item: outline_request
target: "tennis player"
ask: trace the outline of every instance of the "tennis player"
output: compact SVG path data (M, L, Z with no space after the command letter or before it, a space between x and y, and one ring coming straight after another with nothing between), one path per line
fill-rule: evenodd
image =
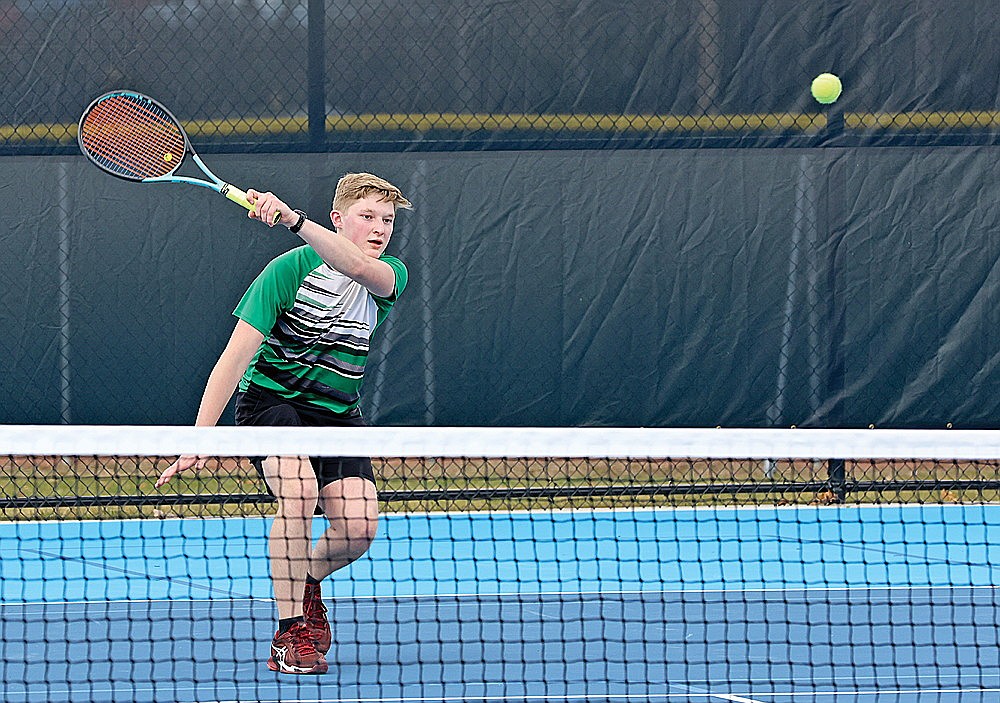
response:
M407 283L407 271L401 260L384 254L393 232L397 208L412 207L396 186L372 174L350 173L338 181L330 214L332 231L284 203L272 193L248 190L248 199L257 207L249 216L270 225L274 215L307 243L273 259L248 289L233 313L238 319L233 334L208 379L195 425L215 426L237 386L236 421L238 425L287 426L358 426L366 424L357 405L372 334L389 312ZM270 565L279 621L267 665L271 670L292 674L321 674L329 669L325 656L331 645L331 631L320 589L321 580L365 554L375 535L378 516L377 497L371 459L298 457L257 457L251 460L278 503L269 539ZM179 472L204 465L205 457L185 456L166 469L155 485L162 486ZM326 530L313 544L311 524L317 506L329 522Z

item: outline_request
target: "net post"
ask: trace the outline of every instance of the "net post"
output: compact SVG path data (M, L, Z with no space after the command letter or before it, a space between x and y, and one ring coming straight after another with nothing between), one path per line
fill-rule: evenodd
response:
M846 482L846 462L842 459L829 459L827 465L829 489L834 498L836 503L844 503L846 498L847 489Z

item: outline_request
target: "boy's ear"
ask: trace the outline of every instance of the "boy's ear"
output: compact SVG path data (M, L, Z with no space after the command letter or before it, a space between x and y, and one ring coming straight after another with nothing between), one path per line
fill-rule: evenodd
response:
M342 216L340 212L334 209L330 213L330 219L335 229L340 229L342 222Z

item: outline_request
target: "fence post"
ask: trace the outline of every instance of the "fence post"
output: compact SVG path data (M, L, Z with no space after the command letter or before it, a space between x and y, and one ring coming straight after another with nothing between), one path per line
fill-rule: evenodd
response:
M309 0L308 6L307 69L308 111L308 136L310 148L315 151L325 150L326 134L326 107L325 84L326 80L325 53L325 23L326 19L325 0Z

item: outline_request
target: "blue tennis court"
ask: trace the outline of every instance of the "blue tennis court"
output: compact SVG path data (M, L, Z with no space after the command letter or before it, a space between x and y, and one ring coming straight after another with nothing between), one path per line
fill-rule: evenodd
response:
M324 585L335 634L328 675L316 677L279 677L264 666L275 622L266 555L267 518L4 523L0 526L3 701L727 701L741 703L816 701L976 703L1000 700L1000 568L1000 505L916 505L849 507L775 507L384 514L378 538L367 555Z

